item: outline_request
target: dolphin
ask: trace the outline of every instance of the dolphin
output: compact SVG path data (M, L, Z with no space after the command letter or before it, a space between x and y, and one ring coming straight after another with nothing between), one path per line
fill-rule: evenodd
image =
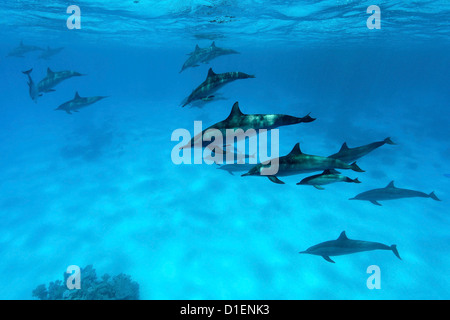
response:
M211 45L205 48L200 48L197 44L194 51L189 54L188 53L189 57L183 65L179 73L183 72L185 69L193 67L198 67L200 63L208 63L212 60L220 56L232 54L240 54L236 50L221 48L216 46L214 40Z
M30 75L33 69L31 69L29 70L21 72L25 74L28 76L28 83L27 83L29 87L29 94L32 99L36 104L37 102L38 97L42 96L37 87L33 81Z
M76 92L74 98L71 100L64 103L55 109L56 110L62 110L67 112L65 113L71 114L72 110L74 112L78 112L79 109L90 105L96 102L105 98L107 98L107 96L82 97L79 96L78 92Z
M357 179L359 178L354 179L341 175L338 171L333 169L329 169L320 174L315 175L305 178L296 184L299 185L311 185L320 190L324 190L323 185L329 184L337 182L362 183Z
M15 48L8 53L7 57L18 57L23 58L25 54L30 52L37 51L42 51L43 49L39 47L35 46L28 45L24 45L22 41L21 41L18 47Z
M245 73L241 72L228 72L220 74L216 74L210 67L206 80L195 89L182 103L182 108L189 104L193 102L198 100L202 100L206 102L204 99L208 99L214 95L214 93L225 85L232 82L236 80L242 79L255 78L255 75L249 75Z
M48 46L46 50L42 52L40 56L37 57L40 59L48 60L48 59L62 51L64 48L65 47L51 48Z
M208 103L214 101L225 100L229 100L226 98L221 94L216 93L216 94L202 99L191 102L190 107L193 108L202 108Z
M273 175L264 175L264 169L271 166L271 163L266 164L262 163L258 164L241 176L267 176L273 183L284 184L284 182L277 178L280 176L286 176L332 169L351 169L357 172L364 172L364 170L360 169L355 162L350 165L338 159L313 155L304 154L300 149L299 143L297 143L289 154L278 158L278 172ZM274 162L273 158L270 162Z
M305 122L306 123L316 120L308 115L302 118L281 114L245 114L240 110L239 103L235 102L229 115L226 119L210 126L192 138L190 142L179 148L181 149L194 147L198 145L205 146L205 141L211 141L214 133L210 130L214 129L221 132L223 139L226 137L227 130L234 130L236 133L236 139L241 140L254 134L259 130L264 129L269 130L283 126L296 124ZM241 129L244 134L238 134L237 129ZM225 144L219 147L227 146ZM209 142L207 144L212 145Z
M215 161L217 165L224 164L227 162L227 158L233 158L233 164L236 160L238 164L242 163L242 160L249 159L251 158L256 159L256 153L251 155L246 154L239 151L235 146L233 150L229 150L230 145L226 145L223 149L219 146L217 146L213 149L211 151L211 156L209 156L205 157L205 161L207 159L213 161ZM216 155L222 155L222 159L215 159L212 157L216 157ZM254 164L251 165L254 166ZM256 165L256 160L255 163Z
M225 164L218 167L216 168L218 169L227 171L230 174L234 176L234 172L244 172L249 170L256 165L252 164L244 164L235 163L233 164Z
M352 240L347 237L344 230L340 235L337 240L333 240L320 243L311 247L304 251L298 253L305 254L309 254L321 256L328 262L335 263L329 256L336 256L349 254L367 251L378 250L390 250L394 253L397 258L401 259L395 244L389 246L381 243L368 241L356 240Z
M63 81L75 76L84 76L84 75L74 71L61 71L55 72L53 71L49 68L47 68L47 72L46 77L39 82L37 86L39 92L46 92L44 93L55 91L53 88L57 85Z
M381 141L372 143L358 147L353 148L349 148L346 143L344 143L338 153L336 153L330 156L332 158L338 159L347 163L353 162L385 144L396 145L389 137Z
M359 194L353 198L348 199L351 200L362 200L369 201L374 204L380 206L382 205L378 201L417 197L430 198L437 201L442 201L432 192L428 194L418 191L406 189L398 188L394 186L394 181L392 181L384 188L374 189Z

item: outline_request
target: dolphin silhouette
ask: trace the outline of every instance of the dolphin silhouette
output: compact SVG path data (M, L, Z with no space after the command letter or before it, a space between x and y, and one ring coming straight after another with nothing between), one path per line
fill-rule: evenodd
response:
M63 50L64 48L65 47L51 48L48 46L46 50L41 53L42 54L37 57L40 59L48 60L49 59L53 56L57 54Z
M40 94L38 88L35 84L30 75L33 69L29 69L31 70L23 71L22 73L28 76L28 83L27 83L29 87L29 94L32 99L36 104L37 102L38 97L42 96L42 94Z
M55 109L56 110L62 110L69 114L71 114L71 112L78 112L79 109L90 105L96 102L105 98L107 98L107 96L82 97L79 96L78 92L76 92L74 98L71 100L64 103Z
M228 72L220 74L216 74L210 67L206 80L195 89L182 103L182 108L189 104L193 102L198 100L202 100L206 102L211 97L215 95L213 94L225 85L234 81L242 79L255 78L255 75L249 75L245 73L241 72Z
M198 67L200 63L208 63L212 60L220 56L232 54L240 54L236 50L221 48L216 46L214 40L211 45L205 48L200 48L197 44L194 51L189 54L188 53L189 57L183 65L179 73L180 73L189 68Z
M43 79L39 82L37 86L39 92L45 92L45 93L54 91L53 88L57 85L63 81L76 76L83 76L85 75L74 71L59 71L55 72L53 71L49 68L47 68L47 73L44 79Z
M361 183L358 178L354 179L341 175L337 170L331 169L327 169L323 173L304 178L304 179L297 183L297 185L311 185L320 190L324 190L323 185L339 182Z
M14 48L13 50L8 53L7 57L16 57L23 58L25 54L35 51L42 51L43 49L39 47L30 45L26 45L21 41L18 47Z
M378 201L398 199L405 198L419 197L428 198L432 198L433 200L440 201L434 193L432 192L428 194L418 191L406 189L398 188L394 186L394 181L392 181L384 188L374 189L359 194L353 198L348 199L351 200L362 200L369 201L374 204L380 206L382 205Z
M335 256L344 255L367 251L378 250L390 250L401 260L400 256L398 252L395 244L388 246L382 243L358 240L352 240L347 237L344 230L340 235L337 240L333 240L320 243L311 247L304 251L298 253L305 254L309 254L321 256L328 262L335 263L329 256Z
M243 134L236 134L236 138L238 141L253 134L257 134L257 130L265 129L268 130L283 126L296 124L306 122L311 122L316 120L308 115L302 118L281 114L245 114L240 110L239 103L235 102L229 115L226 119L210 126L192 138L190 142L180 148L181 149L194 147L198 145L205 146L204 141L212 141L213 129L218 130L221 132L223 138L225 139L228 130L232 130L238 133L237 129L241 129ZM206 144L211 145L209 142ZM217 147L223 147L223 145Z
M277 158L275 162L278 163L278 172L275 174L271 174L267 175L263 173L265 169L271 166L271 162L275 160L273 159L268 163L261 163L256 165L248 172L241 176L264 176L268 177L270 181L280 184L284 184L284 182L277 178L280 176L286 176L332 169L351 169L357 172L364 172L364 170L360 169L356 163L348 164L338 159L313 155L304 154L300 149L299 143L297 143L289 154L281 157Z
M338 159L347 163L350 163L355 161L366 155L376 149L386 144L395 145L395 144L389 137L382 141L372 143L358 147L353 148L349 148L346 143L344 143L338 153L336 153L328 157Z

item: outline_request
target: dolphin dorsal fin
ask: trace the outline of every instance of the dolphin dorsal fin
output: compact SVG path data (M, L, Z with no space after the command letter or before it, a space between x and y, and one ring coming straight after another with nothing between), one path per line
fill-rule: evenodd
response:
M237 102L235 102L230 113L230 114L227 119L230 119L237 116L241 116L244 115L241 111L239 107L239 103Z
M297 143L288 155L298 155L303 154L300 148L300 144L298 143Z
M195 51L199 51L200 49L199 45L197 44L195 48Z
M211 45L211 47L216 47L215 42L214 40Z
M348 236L347 238L345 231L342 231L340 235L337 240L348 240Z
M339 151L339 152L348 150L349 149L347 143L345 142L344 141L343 145L342 145L340 150Z
M208 71L207 78L208 79L210 77L216 76L217 75L212 69L211 67Z
M78 93L77 91L75 94L74 100L75 99L80 99L81 98Z
M394 181L392 181L385 187L388 188L395 188Z
M53 75L54 73L48 66L47 71L47 75Z

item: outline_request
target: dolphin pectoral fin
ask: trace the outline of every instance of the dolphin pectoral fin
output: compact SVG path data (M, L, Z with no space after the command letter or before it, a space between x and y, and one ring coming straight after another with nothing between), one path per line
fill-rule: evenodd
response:
M370 202L375 205L380 206L382 206L380 203L374 200L371 200Z
M57 91L53 89L49 89L45 91L46 93L51 92Z
M66 113L71 114L73 114L68 110L66 110Z
M325 188L319 185L313 185L314 187L315 188L319 190L325 190Z
M321 256L327 261L332 263L336 263L328 256Z
M234 173L231 171L227 171L230 175L234 176Z
M268 176L268 179L273 182L277 184L285 184L284 182L279 179L275 176Z

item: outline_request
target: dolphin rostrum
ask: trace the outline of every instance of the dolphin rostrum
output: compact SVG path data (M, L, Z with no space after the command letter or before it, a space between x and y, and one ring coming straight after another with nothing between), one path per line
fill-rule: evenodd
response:
M336 153L330 156L332 158L338 159L343 161L349 163L353 162L385 144L396 145L389 137L382 141L372 143L358 147L353 148L349 148L346 143L344 143L338 153Z
M367 251L378 250L390 250L401 260L399 253L395 244L389 246L381 243L375 242L366 241L358 240L352 240L347 237L344 230L340 235L337 240L333 240L320 243L311 247L304 251L298 253L305 254L309 254L321 256L328 262L335 263L329 256L335 256L344 255L361 252Z
M378 201L399 199L404 198L420 197L427 198L432 198L433 200L440 201L434 193L435 192L428 194L418 191L406 189L398 188L394 186L394 181L392 181L384 188L374 189L359 194L353 198L348 199L351 200L362 200L369 201L374 204L380 206L382 205Z
M197 45L194 51L188 55L190 56L183 65L180 73L184 71L185 69L193 67L198 67L200 63L208 63L212 60L220 56L232 54L237 54L240 53L234 50L221 48L216 46L214 41L210 46L205 48L201 48Z
M39 82L37 86L39 92L52 92L54 87L63 81L75 76L82 76L84 75L74 71L61 71L55 72L50 69L51 68L47 68L47 72L46 77Z
M26 53L36 51L42 51L43 49L39 47L35 46L28 45L24 45L22 41L21 41L18 47L14 48L13 50L8 53L7 57L18 57L23 58Z
M337 182L362 183L357 179L359 178L354 179L341 175L338 171L333 169L329 169L324 171L323 173L304 178L304 179L297 183L297 185L311 185L320 190L324 190L323 185L329 184Z
M38 97L42 96L41 92L40 94L38 88L33 81L30 75L33 69L29 69L31 70L24 71L22 72L28 76L28 83L27 83L29 87L29 94L32 99L36 104L37 102Z
M105 96L81 97L79 96L78 92L76 92L74 98L71 100L64 103L54 110L61 110L66 111L70 115L72 111L77 113L79 109L90 105L96 102L105 98L107 97Z
M355 162L350 165L338 159L327 157L304 154L300 149L299 143L297 143L289 154L278 158L276 162L278 165L278 173L271 175L264 175L264 169L270 167L270 163L261 163L256 165L248 172L241 176L267 176L271 182L281 184L285 183L278 178L278 176L286 176L332 169L351 169L357 172L364 172ZM274 160L273 158L270 162Z
M194 147L198 145L204 147L206 141L211 141L214 129L220 131L223 137L225 138L228 130L233 130L237 133L240 128L243 134L236 134L237 141L238 140L248 137L253 133L256 134L256 131L263 129L269 130L283 126L296 124L306 122L311 122L316 120L308 115L302 118L281 114L246 114L242 113L239 107L239 103L235 102L228 117L224 120L212 125L193 137L190 142L180 148L181 149ZM250 133L248 129L253 129ZM223 145L217 147L221 147L225 146Z
M241 72L228 72L220 74L216 74L210 67L206 80L195 89L182 103L182 108L189 104L195 101L199 100L208 101L212 100L211 97L214 97L214 93L227 84L232 82L236 80L242 79L255 78L255 75L249 75L245 73Z
M48 46L46 50L42 52L40 56L37 57L40 59L48 60L48 59L62 51L64 48L65 47L51 48Z

